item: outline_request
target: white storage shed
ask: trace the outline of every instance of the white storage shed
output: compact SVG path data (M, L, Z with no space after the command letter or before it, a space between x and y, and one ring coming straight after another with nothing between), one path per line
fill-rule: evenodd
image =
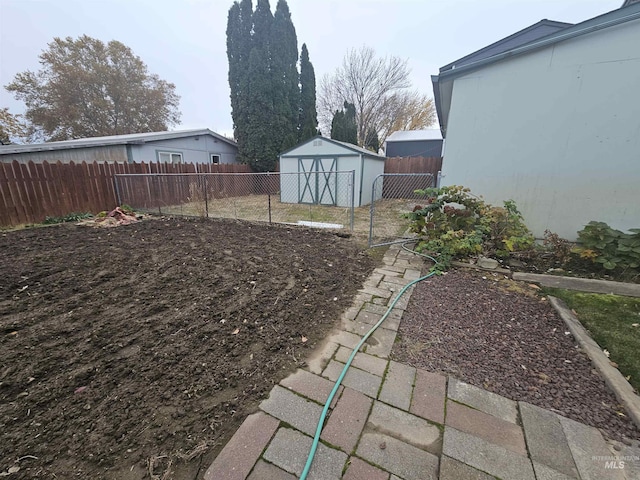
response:
M323 137L318 136L307 140L280 155L280 172L281 202L286 203L321 204L345 207L350 206L351 191L354 195L354 206L358 207L371 203L372 187L375 178L384 173L385 157L355 145ZM356 173L352 176L341 172L352 172ZM351 186L351 178L355 180Z

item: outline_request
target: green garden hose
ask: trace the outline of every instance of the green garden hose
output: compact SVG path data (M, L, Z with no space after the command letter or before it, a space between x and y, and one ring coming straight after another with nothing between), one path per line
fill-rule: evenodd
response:
M305 480L310 470L318 446L321 433L328 410L341 383L358 351L370 336L384 321L388 316L398 301L409 288L417 283L429 278L436 273L432 271L427 275L412 281L403 287L389 306L386 312L381 318L364 336L353 350L325 403L323 410L319 419L311 448L303 471L300 480ZM423 256L431 260L437 264L438 262L433 257L408 249L405 245L409 243L413 243L413 241L409 241L402 244L402 248L411 253Z

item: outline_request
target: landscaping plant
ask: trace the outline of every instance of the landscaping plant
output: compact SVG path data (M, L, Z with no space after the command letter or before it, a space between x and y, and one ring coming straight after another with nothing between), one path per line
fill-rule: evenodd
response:
M623 269L637 269L640 265L640 229L630 229L630 234L609 227L606 223L592 221L582 230L578 232L578 244L573 251L579 254L581 258L590 260L595 263L601 264L606 270Z
M512 200L506 201L503 207L497 207L486 203L482 198L471 194L470 189L460 186L446 186L416 191L426 197L425 206L416 206L412 212L405 215L411 220L410 230L420 236L416 251L425 251L437 254L439 264L434 268L439 271L447 269L452 260L476 255L495 256L501 258L508 258L512 253L531 249L535 239L525 225L521 214Z

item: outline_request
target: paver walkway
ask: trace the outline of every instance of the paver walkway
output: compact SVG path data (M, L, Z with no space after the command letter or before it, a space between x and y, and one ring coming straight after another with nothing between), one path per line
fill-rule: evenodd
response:
M505 480L626 479L637 478L640 459L618 457L596 429L527 403L513 401L457 380L388 360L408 297L408 293L356 356L331 407L308 480L417 480L430 479L453 480L483 480L497 478ZM305 369L300 369L272 389L269 398L260 403L260 411L248 417L206 472L205 480L292 480L301 476L324 403L352 350L366 331L381 318L391 300L404 285L419 277L422 260L392 245L383 259L384 266L375 270L342 318L342 329L335 332Z

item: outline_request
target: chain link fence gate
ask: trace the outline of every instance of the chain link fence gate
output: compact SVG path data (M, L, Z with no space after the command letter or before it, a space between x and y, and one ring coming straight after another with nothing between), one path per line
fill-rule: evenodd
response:
M295 173L236 173L172 174L116 174L114 180L118 203L127 205L138 211L168 215L194 216L304 225L312 227L354 230L354 215L355 171L319 171Z
M409 223L409 219L402 219L402 214L410 212L425 199L424 195L417 194L416 191L436 186L433 173L409 173L407 174L383 174L375 177L372 187L372 202L370 206L369 241L369 247L377 247L405 241L412 237L406 236Z

